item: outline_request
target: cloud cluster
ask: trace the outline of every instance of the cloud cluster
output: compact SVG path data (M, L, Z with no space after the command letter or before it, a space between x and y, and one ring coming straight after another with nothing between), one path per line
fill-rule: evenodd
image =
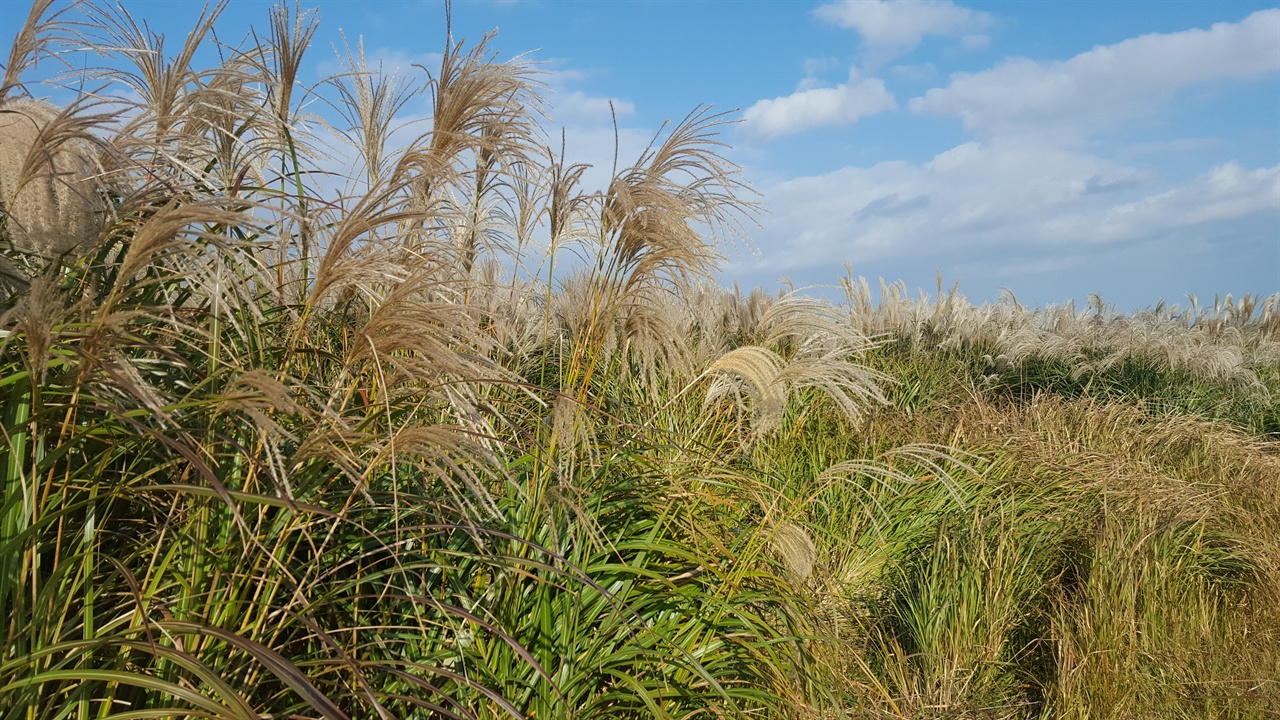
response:
M620 119L635 114L635 103L621 99L590 95L581 91L552 94L547 98L554 107L553 119L561 123L610 122L615 117Z
M846 258L874 266L903 268L920 264L920 258L980 283L1036 276L1075 286L1122 257L1131 262L1157 247L1162 270L1190 278L1200 263L1213 263L1220 275L1214 282L1265 279L1279 255L1274 247L1280 219L1280 165L1250 169L1228 156L1198 170L1184 166L1184 179L1170 180L1141 162L1145 159L1224 145L1216 137L1174 138L1111 151L1096 140L1104 134L1124 130L1133 119L1157 114L1185 89L1273 77L1280 69L1280 8L1256 12L1241 21L1172 33L1143 35L1048 63L1015 57L981 72L951 74L948 82L904 103L911 113L959 119L971 139L921 162L894 161L787 180L762 189L771 211L759 240L770 262L756 269L774 276L783 271L804 282L828 282L831 264ZM868 44L890 54L910 51L927 35L962 35L990 25L990 19L947 2L877 2L825 4L818 12L822 18L857 30ZM813 89L755 104L745 117L746 129L762 139L823 125L842 125L898 106L882 83L854 71L848 84L827 89L830 95L853 94L853 87L877 88L878 102L817 104Z
M1159 294L1175 298L1192 287L1161 285L1172 272L1194 278L1199 290L1273 291L1276 266L1275 221L1280 215L1280 165L1252 170L1230 161L1172 186L1147 171L1088 154L1017 141L966 142L923 163L885 162L866 168L850 166L822 175L798 178L762 188L772 211L757 237L767 259L731 268L732 275L748 282L772 284L783 273L803 285L834 282L839 261L852 260L862 273L900 278L928 287L935 267L981 297L992 297L999 287L1042 293L1043 302L1103 289L1134 305L1154 302ZM1125 282L1125 272L1148 283ZM1156 265L1166 268L1166 277L1155 276Z
M887 90L883 81L877 78L861 78L856 70L851 70L847 82L831 87L812 87L799 90L791 95L758 101L744 112L742 130L750 137L768 140L784 135L824 126L845 126L865 117L896 108L897 104L892 94Z
M1216 23L1213 27L1166 34L1151 34L1092 49L1064 61L1044 63L1024 58L1010 59L991 69L976 73L956 73L946 87L932 89L908 104L913 112L960 117L969 131L981 133L1006 132L1029 128L1058 131L1069 125L1073 133L1096 130L1141 113L1154 111L1180 89L1218 81L1254 79L1280 70L1280 8L1254 12L1240 23Z
M1149 171L1086 153L1016 138L964 143L924 163L886 162L866 168L851 166L821 175L797 178L762 189L772 209L758 240L769 256L761 281L772 282L780 271L806 282L831 282L831 266L847 258L863 266L931 271L937 267L968 282L1009 284L999 279L1079 269L1095 272L1107 262L1101 259L1137 244L1152 243L1194 229L1205 239L1228 243L1241 222L1255 233L1274 233L1275 220L1280 216L1280 165L1251 170L1229 161L1181 183L1169 185ZM1191 252L1191 248L1171 246L1161 250L1167 259ZM927 257L929 268L915 268Z
M911 51L918 47L926 36L964 37L966 46L984 45L986 37L983 33L995 24L994 17L986 13L959 6L948 0L842 0L818 7L814 14L821 19L842 27L856 30L862 38L867 50L869 63L875 65Z
M987 42L988 36L978 33L996 24L991 15L955 5L951 0L841 0L818 7L813 13L822 20L858 32L864 44L867 68L874 68L919 46L926 36L960 36L965 47L979 47ZM898 108L898 103L880 78L866 76L856 67L850 69L847 81L831 87L821 87L812 76L805 78L793 94L756 101L743 115L743 133L748 138L767 140L820 127L840 127L850 125L863 118ZM812 71L815 65L828 62L809 59L805 69Z

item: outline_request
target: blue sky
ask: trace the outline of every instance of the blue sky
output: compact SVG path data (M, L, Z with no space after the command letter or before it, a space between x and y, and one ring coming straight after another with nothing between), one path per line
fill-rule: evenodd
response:
M544 64L555 136L565 127L570 155L603 167L593 176L601 183L614 154L609 99L618 111L622 159L634 158L665 120L677 120L699 104L712 104L743 120L723 136L768 210L751 234L760 254L732 249L722 281L775 288L784 273L798 286L833 285L847 259L857 274L933 289L936 270L974 301L992 300L1006 287L1026 304L1041 305L1096 293L1127 310L1194 294L1280 292L1280 10L1274 4L1224 1L952 2L945 0L805 2L715 1L458 0L453 7L454 35L474 39L495 28L502 58L526 53ZM332 45L362 35L368 53L389 68L433 63L444 39L443 2L317 0L322 26L309 60L314 77L337 70ZM127 1L128 10L165 33L182 34L200 5ZM265 26L267 1L232 0L218 27L222 39L238 38L249 25ZM14 27L24 10L17 1L0 7L0 27ZM425 102L409 112L429 115Z

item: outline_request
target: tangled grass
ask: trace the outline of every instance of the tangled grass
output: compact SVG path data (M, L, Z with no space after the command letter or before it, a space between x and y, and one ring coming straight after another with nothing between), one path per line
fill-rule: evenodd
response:
M727 117L698 108L594 193L540 133L543 106L533 68L449 38L438 70L422 80L373 72L358 45L342 53L348 71L312 89L297 83L317 19L287 5L272 11L261 39L221 49L218 67L193 65L222 8L206 11L176 53L123 10L38 0L13 42L0 95L2 501L0 508L0 717L17 719L118 718L1268 717L1280 709L1280 533L1275 445L1276 299L1220 302L1213 311L1158 309L1145 315L970 306L955 293L919 303L891 291L875 305L864 283L848 279L848 305L712 286L720 244L739 234L755 205L715 136ZM33 99L23 74L64 47L90 47L104 57L94 97L58 107ZM432 129L407 143L392 143L398 112L417 94L432 98ZM340 119L323 124L304 110L321 97ZM577 247L585 262L556 268L564 247ZM353 168L345 178L320 174L338 158Z

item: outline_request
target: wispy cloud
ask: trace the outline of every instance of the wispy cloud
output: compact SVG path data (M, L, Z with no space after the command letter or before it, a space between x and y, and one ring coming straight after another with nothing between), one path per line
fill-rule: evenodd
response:
M580 90L548 94L548 100L551 106L550 114L555 122L561 124L569 124L610 122L614 116L620 119L628 117L635 113L635 103L626 100L588 94Z
M813 128L825 126L846 126L862 118L897 108L897 102L879 78L861 78L856 70L851 70L848 81L832 87L804 87L791 95L758 101L746 110L743 116L742 132L747 136L767 140Z
M1123 151L1126 156L1158 155L1187 153L1217 147L1223 145L1223 141L1219 138L1197 137L1189 137L1170 140L1142 142L1127 146Z
M1064 61L1039 62L1024 58L1012 59L983 72L954 74L948 86L931 90L910 102L911 111L960 117L969 131L984 134L1033 131L1042 134L1057 134L1066 129L1075 134L1083 134L1159 108L1180 88L1226 80L1255 78L1280 71L1280 8L1255 12L1240 23L1218 23L1209 28L1164 34L1150 34L1095 48Z
M956 5L950 0L842 0L821 6L814 11L818 18L842 27L856 30L862 37L867 50L869 64L877 65L907 53L918 47L926 36L962 37L966 48L981 47L986 44L985 32L995 25L995 19L992 15Z

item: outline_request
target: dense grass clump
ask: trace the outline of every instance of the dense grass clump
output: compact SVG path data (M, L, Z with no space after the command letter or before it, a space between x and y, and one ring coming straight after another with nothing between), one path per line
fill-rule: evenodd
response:
M846 278L847 304L711 285L721 248L754 212L751 195L716 139L727 117L697 108L595 192L542 134L543 106L534 69L448 37L439 69L424 78L386 76L367 67L360 45L342 52L348 71L310 89L296 80L318 26L310 13L277 7L252 45L218 46L218 66L196 66L219 13L208 11L177 51L121 10L38 1L13 43L0 92L0 483L0 718L889 718L1269 718L1280 709L1280 457L1276 452L1280 298L1223 300L1206 310L1025 309L1012 300L976 308L955 293L913 301L893 285L874 303L865 282ZM101 54L94 92L60 107L38 99L23 74L71 46ZM398 112L418 93L432 98L430 130L393 144ZM317 98L336 108L326 123L306 114Z

